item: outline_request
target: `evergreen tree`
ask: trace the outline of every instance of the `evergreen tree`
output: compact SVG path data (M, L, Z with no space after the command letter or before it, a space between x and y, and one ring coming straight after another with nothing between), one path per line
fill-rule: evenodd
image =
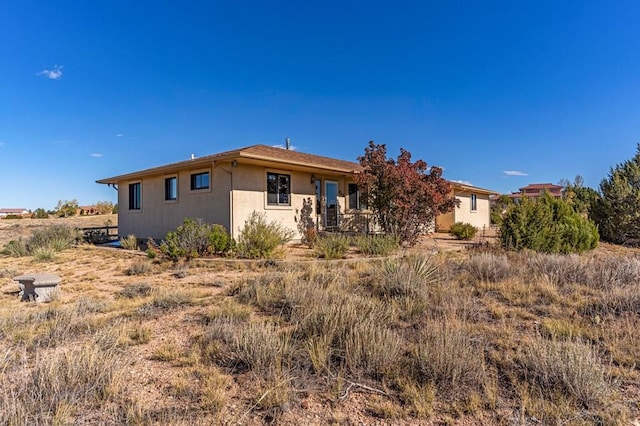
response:
M504 216L500 228L500 240L503 247L507 249L516 250L528 249L545 253L580 253L595 248L599 240L598 230L593 223L574 210L568 201L552 197L548 193L536 199L524 197L519 202L510 206Z
M604 240L619 244L635 246L640 246L640 144L638 144L635 156L631 159L617 165L610 170L608 178L602 180L600 186L601 198L596 201L592 213L593 218L599 228L600 234Z

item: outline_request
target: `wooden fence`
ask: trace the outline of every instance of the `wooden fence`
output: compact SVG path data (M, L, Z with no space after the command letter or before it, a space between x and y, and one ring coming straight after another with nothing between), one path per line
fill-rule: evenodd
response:
M118 239L118 227L116 226L105 225L100 227L95 227L77 228L83 233L83 239L87 242L94 244L100 244L109 242L114 241Z

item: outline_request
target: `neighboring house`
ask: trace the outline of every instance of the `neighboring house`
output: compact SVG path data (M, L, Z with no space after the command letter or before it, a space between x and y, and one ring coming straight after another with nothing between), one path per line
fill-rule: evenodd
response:
M30 214L29 210L24 208L1 208L0 211L0 217L5 217L9 215L26 216Z
M516 200L521 198L525 196L529 198L536 198L542 196L546 192L551 196L557 198L561 198L563 195L563 187L559 185L555 185L550 183L539 183L537 184L530 184L524 187L519 189L519 192L514 193L507 195L512 199Z
M453 186L453 195L460 201L459 205L451 212L439 215L436 219L436 232L446 232L450 229L451 225L457 222L468 223L481 230L490 228L490 197L497 192L460 183L452 182Z
M209 223L221 224L237 239L246 220L253 211L264 213L269 221L276 220L283 225L296 231L303 202L311 202L314 218L320 230L336 228L350 214L356 214L361 211L357 189L352 175L363 168L357 163L262 145L256 145L99 180L96 182L116 187L118 191L118 232L121 237L133 234L140 238L163 239L168 231L175 230L187 217L200 218Z
M97 210L96 206L90 205L92 206L79 206L77 210L77 214L81 216L86 215L98 215L99 213L98 208Z
M265 214L268 221L274 220L297 232L304 204L311 205L313 220L319 230L348 230L365 231L374 229L372 215L361 202L354 175L364 169L358 163L262 145L256 145L134 172L96 181L116 188L118 192L118 232L120 237L132 234L140 238L164 239L168 231L175 230L187 218L199 218L209 223L221 224L237 239L246 220L253 211ZM494 192L454 183L455 194L462 202L453 214L455 220L469 222L481 228L489 225L488 195Z

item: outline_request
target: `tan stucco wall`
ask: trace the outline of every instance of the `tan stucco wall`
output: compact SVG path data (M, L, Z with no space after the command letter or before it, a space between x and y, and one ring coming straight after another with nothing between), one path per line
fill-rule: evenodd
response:
M436 217L435 226L435 230L438 232L448 232L451 226L454 222L454 212L452 211L445 214L441 214Z
M456 192L456 198L460 201L460 205L454 209L454 222L458 222L469 223L481 230L490 226L490 208L489 195L485 194L476 194L476 205L477 209L475 211L471 211L471 192Z
M131 234L143 239L150 237L159 240L163 239L168 231L175 230L187 217L200 218L209 223L216 223L225 226L236 239L248 216L254 211L265 213L268 221L275 220L294 231L298 240L297 225L304 200L310 197L315 207L315 187L311 180L312 173L246 164L242 164L232 167L228 163L203 169L184 170L178 173L151 177L142 179L142 207L140 211L129 210L128 190L130 184L138 181L123 181L118 183L119 233L121 237ZM283 173L291 176L291 206L273 206L267 204L266 183L267 172ZM210 170L210 190L198 191L190 191L190 174ZM313 173L318 178L337 181L340 194L339 203L343 212L346 204L347 183L351 181L343 176ZM164 179L174 175L178 175L178 201L164 201ZM317 218L314 210L313 219Z
M167 232L176 228L188 217L195 218L200 218L209 223L218 223L228 227L229 219L229 192L230 182L229 175L221 169L212 167L189 170L185 170L178 173L144 178L142 180L124 181L118 183L118 232L121 237L131 234L143 239L149 237L160 239L164 238ZM191 174L209 170L210 174L210 190L190 191L190 178ZM129 210L129 183L142 182L141 195L142 201L140 211ZM164 179L171 176L178 176L178 195L176 201L164 201Z

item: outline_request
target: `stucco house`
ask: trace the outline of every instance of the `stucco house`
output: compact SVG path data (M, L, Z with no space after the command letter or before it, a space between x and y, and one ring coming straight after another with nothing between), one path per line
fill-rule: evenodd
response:
M207 222L221 224L236 238L249 215L254 211L266 214L267 220L276 220L286 227L296 230L303 204L310 199L313 205L313 218L317 220L320 229L337 227L340 219L344 219L347 214L356 215L361 209L357 187L353 179L354 173L362 169L358 163L262 145L252 146L196 158L99 180L97 182L115 187L118 191L118 232L120 236L133 234L141 238L163 239L167 233L183 223L186 217L200 218Z
M523 197L534 198L542 197L541 196L546 193L555 198L563 198L563 193L564 187L560 185L556 185L551 183L536 183L534 184L530 184L524 187L520 188L518 192L513 192L507 196L513 200L518 200Z
M303 206L311 204L313 218L319 230L348 229L366 230L373 228L372 217L360 201L360 195L353 175L363 169L358 163L262 145L254 145L238 149L161 166L99 180L96 183L111 185L118 190L118 232L120 237L133 234L140 238L163 239L168 231L175 230L187 217L200 218L209 223L222 224L237 239L245 221L253 211L264 213L269 221L274 220L297 232ZM489 225L488 194L493 192L464 187L470 191L455 193L468 206L473 195L477 196L477 211L470 212L467 220L477 226Z
M456 182L452 182L453 186L453 195L460 201L459 205L455 209L448 213L437 216L436 221L436 231L441 232L446 232L450 230L451 225L457 222L468 223L481 230L490 228L490 196L497 194L497 192Z
M25 208L0 208L0 217L13 216L25 216L29 214L30 214L29 210Z

